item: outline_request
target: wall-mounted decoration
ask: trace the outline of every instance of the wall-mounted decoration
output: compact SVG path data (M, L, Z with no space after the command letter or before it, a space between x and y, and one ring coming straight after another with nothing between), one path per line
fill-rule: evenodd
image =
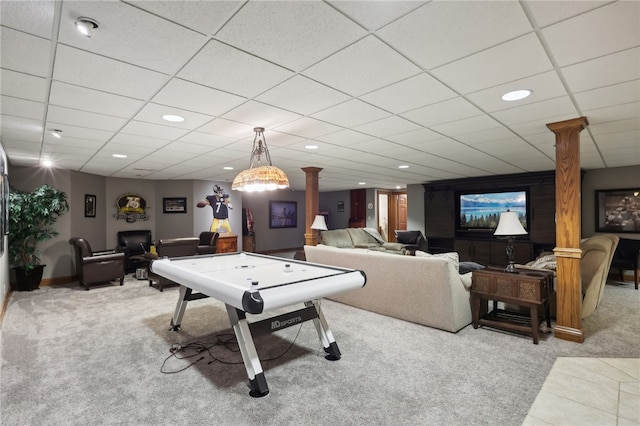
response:
M87 217L96 217L96 201L97 203L96 195L90 194L85 194L84 209L84 216Z
M269 201L269 208L270 215L269 228L297 228L297 202L293 201Z
M344 201L338 201L337 204L337 212L344 212Z
M127 222L132 223L139 220L148 220L149 218L146 212L147 206L146 200L138 194L124 194L118 198L116 202L117 211L116 220L123 219Z
M596 212L596 232L631 233L640 233L640 188L630 189L617 189L595 190Z
M223 232L232 233L232 229L228 218L229 214L228 210L233 208L230 199L230 195L219 185L213 185L213 194L207 196L202 200L197 203L197 207L202 208L207 206L211 206L213 213L213 219L210 228L210 232Z
M163 213L187 213L187 201L186 197L168 197L163 199Z

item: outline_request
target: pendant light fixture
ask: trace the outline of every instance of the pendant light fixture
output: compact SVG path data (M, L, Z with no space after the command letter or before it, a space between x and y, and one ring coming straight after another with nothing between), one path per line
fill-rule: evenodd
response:
M245 191L249 192L282 189L289 188L289 180L285 173L280 169L272 165L270 156L264 135L264 128L257 126L254 130L255 134L249 168L239 173L235 178L232 184L232 190ZM268 164L266 165L260 165L263 156Z

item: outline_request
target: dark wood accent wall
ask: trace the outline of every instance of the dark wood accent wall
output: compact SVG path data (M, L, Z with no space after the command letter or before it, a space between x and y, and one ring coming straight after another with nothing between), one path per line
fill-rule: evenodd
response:
M349 227L355 228L358 227L364 227L366 223L366 189L359 189L355 190L350 190L350 212Z
M455 251L459 253L461 261L474 261L486 265L506 266L506 242L497 239L490 233L461 232L456 230L456 191L482 191L486 192L525 188L529 189L530 223L529 235L516 241L515 262L524 263L536 257L540 251L551 251L555 246L555 171L540 172L448 180L422 184L425 190L424 200L425 206L425 234L428 238L429 250L433 252Z

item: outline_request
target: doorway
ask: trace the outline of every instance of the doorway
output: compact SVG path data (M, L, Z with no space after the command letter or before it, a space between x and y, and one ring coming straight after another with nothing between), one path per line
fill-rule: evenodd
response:
M395 230L406 230L407 224L407 195L406 191L402 191L396 192L380 190L377 197L378 210L377 219L377 227L380 234L386 241L395 242Z

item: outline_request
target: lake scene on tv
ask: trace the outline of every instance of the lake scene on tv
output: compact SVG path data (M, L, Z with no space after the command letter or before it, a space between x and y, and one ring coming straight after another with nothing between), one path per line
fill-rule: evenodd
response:
M498 224L500 213L508 211L516 211L523 228L527 229L527 196L526 191L517 191L515 192L479 193L460 194L460 228L465 229L489 229L496 228Z

